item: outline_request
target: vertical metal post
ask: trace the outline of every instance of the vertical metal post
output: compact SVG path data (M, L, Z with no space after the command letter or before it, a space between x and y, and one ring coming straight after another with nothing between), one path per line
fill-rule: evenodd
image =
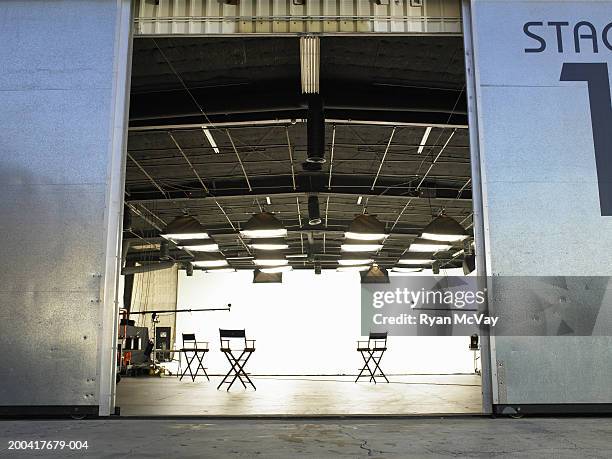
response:
M105 215L105 251L106 257L103 278L100 287L101 308L100 315L100 327L98 336L99 386L99 416L108 416L113 413L115 404L116 370L119 302L119 277L121 262L121 247L127 143L127 136L132 47L132 0L117 0L117 13L115 33L112 106L110 129L111 142L109 143Z
M463 31L465 56L466 86L468 109L469 138L471 157L472 191L476 270L479 280L479 289L486 287L487 270L485 252L485 240L483 206L483 189L482 185L478 117L477 108L475 64L473 50L473 38L471 0L462 0ZM493 403L492 380L492 369L491 336L481 336L481 352L482 408L484 414L492 414Z

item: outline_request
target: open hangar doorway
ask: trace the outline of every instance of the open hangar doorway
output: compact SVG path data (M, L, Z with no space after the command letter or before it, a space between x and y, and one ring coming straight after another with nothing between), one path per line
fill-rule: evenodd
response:
M123 243L124 302L119 365L125 375L117 387L117 403L123 415L385 415L482 413L480 365L467 337L390 337L382 364L390 383L354 382L363 362L355 346L360 334L360 285L365 269L382 268L391 276L462 276L473 270L472 238L473 215L463 42L461 36L316 36L300 37L143 37L134 40ZM256 351L245 367L258 390L235 384L230 392L216 387L231 366L220 351L219 329L246 329L247 338L257 340ZM422 265L406 264L425 227L442 214L454 219L470 237L428 254ZM183 334L195 334L198 340L210 342L203 364L211 378L177 379L179 357ZM287 232L278 251L262 251L252 245L261 242L241 234L254 214L271 213ZM362 215L373 216L383 225L386 237L366 252L349 253L341 249L354 220ZM164 236L173 221L181 216L196 220L208 237L197 251ZM149 360L142 362L149 337L154 349ZM257 259L277 261L261 266Z

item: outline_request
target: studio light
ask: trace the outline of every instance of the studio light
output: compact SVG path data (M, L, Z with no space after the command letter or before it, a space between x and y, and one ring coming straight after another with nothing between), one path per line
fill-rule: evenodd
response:
M380 241L386 238L385 227L375 216L367 214L363 214L356 216L350 225L348 230L345 234L345 238L366 241Z
M408 250L410 252L417 252L426 253L428 252L433 253L441 251L449 250L452 246L442 242L422 239L416 239L410 246Z
M321 224L322 221L320 216L319 201L318 196L314 195L310 195L308 198L308 205L309 225L313 226Z
M229 266L227 262L222 256L210 253L202 253L197 255L196 254L194 261L192 262L194 266L206 268L213 268Z
M209 235L201 224L192 216L182 216L176 218L168 225L163 233L161 233L161 236L174 242L182 240L197 239L208 239Z
M467 275L474 271L476 268L475 255L471 254L473 255L466 255L463 261L462 265L464 274Z
M255 214L249 219L240 232L243 237L250 238L267 238L284 237L287 235L287 231L276 217L272 214L268 212L260 212L262 213Z
M283 250L289 247L285 240L280 238L275 239L259 239L255 242L250 244L250 247L256 250Z
M479 349L479 336L476 334L472 334L470 337L470 341L469 350L474 351L480 350Z
M387 270L376 265L372 265L367 272L361 272L361 283L390 283L390 281Z
M255 269L253 275L253 283L282 283L282 273L265 273L258 269Z
M467 231L454 219L445 215L441 215L436 218L424 228L421 236L422 238L434 241L453 242L464 240L468 237Z

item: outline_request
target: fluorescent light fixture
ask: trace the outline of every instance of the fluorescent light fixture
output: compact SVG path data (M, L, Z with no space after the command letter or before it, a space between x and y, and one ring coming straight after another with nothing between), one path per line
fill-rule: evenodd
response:
M277 229L273 230L244 230L240 232L245 237L254 239L257 238L263 238L284 237L287 233L287 229Z
M341 250L347 252L372 252L380 250L384 246L381 244L354 244L356 243L348 244L341 244Z
M347 272L364 271L368 271L370 268L370 266L366 265L362 266L339 266L336 271L343 272Z
M385 227L375 216L367 214L361 214L354 218L345 234L345 238L368 241L376 241L383 240L387 236L385 233Z
M194 266L208 268L221 267L226 266L228 265L227 261L223 259L224 260L213 260L193 261L192 263Z
M314 94L319 93L320 56L320 41L318 36L302 36L300 39L300 55L301 83L302 93L307 94Z
M308 256L308 254L304 254L306 253L302 254L294 254L286 255L286 258L307 258Z
M288 244L284 243L254 243L249 245L254 249L257 250L283 250L289 248Z
M422 153L432 129L432 127L427 127L425 132L419 145L418 151L418 155Z
M266 199L267 205L271 205L271 200L269 196L267 196Z
M411 273L418 272L422 271L422 268L416 268L398 267L394 267L393 266L392 271L402 273Z
M261 268L260 271L264 273L271 274L286 272L291 271L293 268L290 266L275 266L277 267L273 267Z
M440 243L437 244L432 242L426 242L428 243L420 242L415 242L410 245L408 252L436 252L448 250L453 246Z
M175 218L171 223L169 223L165 230L160 236L173 241L195 239L207 239L210 237L202 225L192 216L183 216Z
M282 237L287 235L287 229L279 229L275 230L244 230L239 232L245 237L253 239L263 238L263 237L267 238L274 237Z
M185 245L181 245L178 247L187 249L191 251L200 252L215 252L219 251L219 247L218 244L214 243L209 243L211 244L201 244L191 245L187 244Z
M407 265L425 265L430 264L435 260L431 259L416 259L409 258L405 259L401 259L397 262L400 264Z
M255 214L249 219L240 232L244 237L251 238L269 238L282 237L286 236L287 232L286 228L283 227L281 222L272 214L268 212L260 212L262 213Z
M349 232L345 232L345 238L352 239L368 241L378 241L386 238L388 236L383 233L376 233L370 234L362 233L358 233L347 231Z
M363 198L360 194L360 196L358 196L357 203L357 205L361 205L361 203Z
M217 154L221 153L212 135L209 130L205 127L202 127L203 132L211 146L216 154Z
M453 242L460 241L466 239L468 235L467 231L454 219L445 215L440 215L430 222L423 230L421 237L432 241Z
M172 240L178 240L199 239L206 239L210 236L206 233L168 233L161 236L165 238Z
M434 241L449 242L455 242L463 240L467 238L467 235L461 235L439 234L422 232L422 238Z
M288 260L284 259L275 259L259 258L255 258L254 263L258 266L263 266L272 267L286 265L288 264Z
M337 261L339 262L338 263L343 266L358 265L367 265L372 263L374 261L371 259L341 259Z
M252 256L237 256L235 257L226 257L227 260L251 260L255 258Z

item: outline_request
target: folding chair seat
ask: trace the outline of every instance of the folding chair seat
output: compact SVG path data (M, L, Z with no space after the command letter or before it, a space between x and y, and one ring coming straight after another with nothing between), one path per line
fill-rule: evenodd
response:
M209 380L210 380L205 368L203 365L203 360L207 352L209 352L209 343L204 341L197 341L195 334L182 334L183 345L180 350L179 359L179 374L181 381L188 371L193 382L197 376L204 376ZM183 372L181 371L182 361L181 355L185 353L186 367ZM194 372L191 366L195 364L196 367ZM202 369L203 373L198 372Z
M380 366L380 363L384 354L387 349L387 332L371 332L367 341L357 341L357 351L359 351L364 361L364 365L361 369L355 381L358 382L360 378L370 376L369 382L377 383L376 378L383 378L388 383L389 381ZM363 373L367 370L368 374Z
M226 357L230 365L230 369L216 389L220 389L223 384L228 384L227 390L228 392L236 380L239 380L245 389L247 388L246 382L255 390L257 389L244 369L253 352L255 351L255 340L247 340L245 330L232 330L220 329L220 350Z

